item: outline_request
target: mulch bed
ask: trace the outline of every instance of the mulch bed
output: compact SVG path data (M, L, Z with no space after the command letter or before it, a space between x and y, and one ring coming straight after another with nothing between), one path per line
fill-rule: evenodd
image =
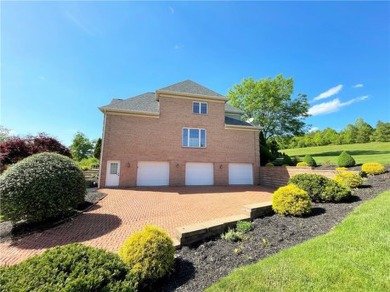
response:
M300 218L275 215L254 220L254 230L248 233L247 238L240 242L236 243L226 241L219 238L190 247L184 247L176 252L175 271L172 275L157 283L150 290L155 291L202 291L236 268L242 266L254 263L283 249L291 247L309 239L328 232L354 209L363 202L372 198L382 192L390 189L390 172L381 175L368 177L363 186L354 192L352 197L348 202L338 203L319 203L313 204L313 211L311 216Z

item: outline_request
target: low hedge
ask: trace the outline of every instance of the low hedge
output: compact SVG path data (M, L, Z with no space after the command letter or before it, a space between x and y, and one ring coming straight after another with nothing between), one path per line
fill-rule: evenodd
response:
M385 169L383 165L379 163L372 162L370 163L364 163L361 168L361 170L367 174L372 175L376 175L381 174L385 172Z
M312 201L319 202L338 202L345 199L349 198L351 194L349 187L337 182L333 179L330 179L322 175L314 174L297 174L289 180L289 183L297 185L300 188L306 191L310 197Z
M0 290L3 291L136 291L138 284L137 277L131 273L117 255L104 251L105 250L90 247L77 243L67 245L50 249L39 255L13 266L0 269Z

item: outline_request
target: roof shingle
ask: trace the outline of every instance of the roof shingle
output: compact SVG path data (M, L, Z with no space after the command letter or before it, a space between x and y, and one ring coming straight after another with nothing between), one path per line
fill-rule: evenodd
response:
M191 80L186 80L169 86L164 88L158 89L161 90L174 92L185 93L195 94L199 95L208 96L223 97L222 95L203 86Z

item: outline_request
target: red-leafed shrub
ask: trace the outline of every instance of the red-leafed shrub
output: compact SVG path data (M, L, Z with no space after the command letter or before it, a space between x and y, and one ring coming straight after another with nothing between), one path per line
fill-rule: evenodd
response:
M18 137L12 137L8 138L5 142L0 142L0 170L3 171L7 166L15 163L27 157L37 153L48 152L54 152L71 158L72 157L69 149L63 145L57 140L51 137L44 133L41 133L36 136L28 136L24 138Z

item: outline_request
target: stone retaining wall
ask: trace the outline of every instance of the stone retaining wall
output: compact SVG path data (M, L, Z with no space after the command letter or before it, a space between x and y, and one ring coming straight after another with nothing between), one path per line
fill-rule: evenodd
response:
M320 174L325 176L329 178L334 178L335 174L335 170L321 170L311 167L305 167L283 166L276 166L272 167L260 167L260 175L259 184L264 186L277 187L283 186L287 184L288 180L295 175L304 173L313 174Z

